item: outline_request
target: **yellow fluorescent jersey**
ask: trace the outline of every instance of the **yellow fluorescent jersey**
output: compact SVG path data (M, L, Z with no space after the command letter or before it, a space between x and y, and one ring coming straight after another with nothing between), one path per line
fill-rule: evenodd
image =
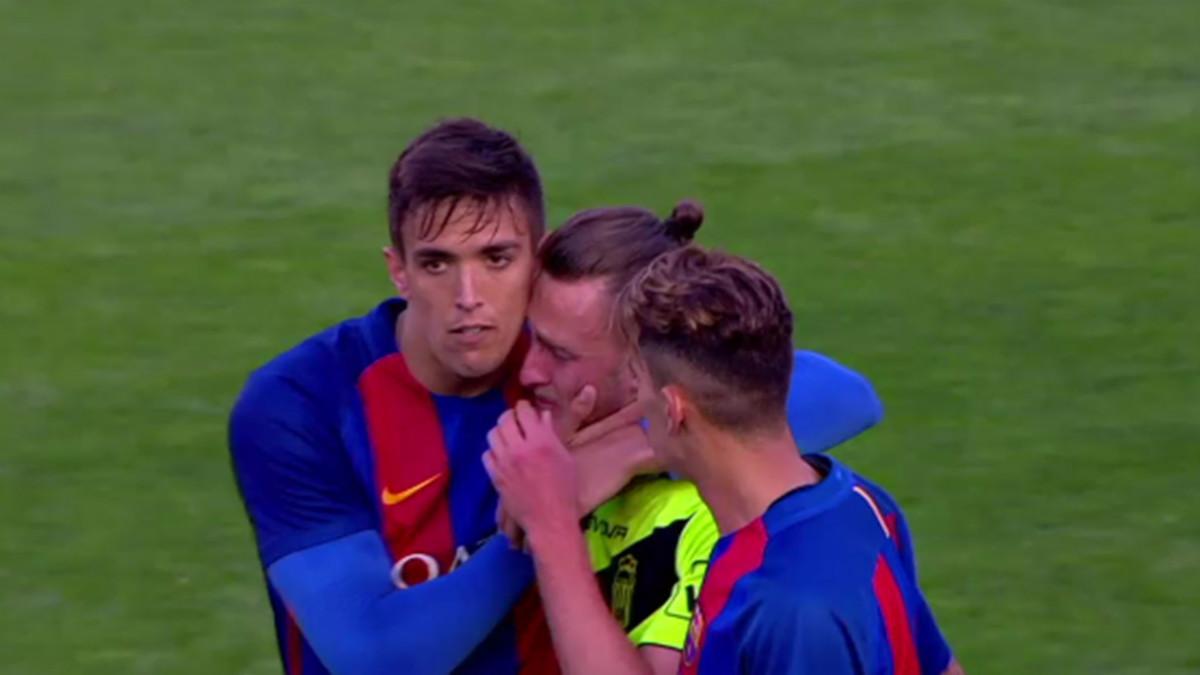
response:
M719 535L715 522L693 484L664 477L638 479L586 518L586 537L592 562L605 598L614 616L637 646L656 645L678 650L683 649L695 602L707 568L708 561Z

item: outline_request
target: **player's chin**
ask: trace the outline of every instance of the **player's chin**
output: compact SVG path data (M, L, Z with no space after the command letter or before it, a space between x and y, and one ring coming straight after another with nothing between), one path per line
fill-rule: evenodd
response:
M461 377L469 379L483 378L495 373L503 367L507 358L507 352L492 350L478 350L457 354L454 360L454 371Z

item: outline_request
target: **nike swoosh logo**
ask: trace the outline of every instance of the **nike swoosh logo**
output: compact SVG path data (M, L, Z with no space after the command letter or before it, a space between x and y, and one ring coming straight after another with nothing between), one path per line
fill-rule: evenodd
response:
M396 493L389 491L386 487L382 490L381 497L382 501L385 506L393 506L404 501L436 481L443 475L439 473L411 487Z

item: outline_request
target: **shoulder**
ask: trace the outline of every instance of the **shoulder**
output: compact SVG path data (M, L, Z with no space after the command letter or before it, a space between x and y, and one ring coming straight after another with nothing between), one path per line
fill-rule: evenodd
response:
M810 570L802 563L789 567L775 565L760 568L744 577L735 594L743 620L748 622L742 629L752 632L759 631L768 636L777 630L786 632L793 629L808 628L833 621L846 613L849 597L858 598L857 583L838 578L836 571Z
M670 529L676 537L694 516L708 511L695 486L689 482L663 476L637 480L597 510L596 515L618 526L627 528L630 540L640 539Z
M833 609L820 594L797 592L789 587L783 589L762 576L758 576L759 584L748 587L747 607L760 616L759 622L769 625L776 623L817 623L827 620L833 613Z
M315 337L281 354L250 374L233 407L229 421L231 436L234 441L261 428L293 425L306 426L319 422L332 412L337 400L336 376L332 371L336 362L333 354Z
M612 500L613 505L628 513L635 513L650 516L655 520L671 521L690 516L703 506L703 502L694 484L688 481L672 479L664 475L635 481Z
M847 467L857 489L863 496L868 498L880 511L885 518L889 516L898 518L902 517L902 511L897 501L888 491L878 484Z
M375 324L380 322L380 316L387 307L386 303L368 315L349 319L320 331L273 358L252 374L251 382L261 378L284 378L306 384L322 386L326 384L331 375L339 375L352 378L358 375L376 359L374 352L380 351L374 343Z
M810 350L796 350L794 364L793 379L802 378L854 388L861 392L874 394L874 389L869 379L860 373L828 356Z
M601 545L615 553L637 544L644 548L650 546L659 551L664 563L689 561L698 556L707 559L717 538L717 530L709 511L692 483L663 476L638 480L598 508L587 520L587 538L595 545ZM675 556L668 555L674 549Z
M744 662L752 664L754 672L798 672L845 673L860 672L855 664L861 661L851 626L831 606L815 596L776 592L759 594L747 609L746 620L741 624L740 647Z
M834 447L880 423L884 414L883 404L870 381L863 375L826 356L810 351L797 351L790 383L787 403L789 422L799 445L807 451L819 451Z
M230 424L243 424L262 417L294 417L298 413L307 418L316 411L335 405L342 390L353 385L357 378L372 362L369 327L373 314L344 321L313 335L271 359L249 375L234 406Z
M368 324L377 311L366 316L345 321L319 332L276 356L249 375L231 410L228 422L228 442L235 470L241 477L277 471L281 466L306 466L322 460L338 443L338 431L343 409L361 371L371 363Z

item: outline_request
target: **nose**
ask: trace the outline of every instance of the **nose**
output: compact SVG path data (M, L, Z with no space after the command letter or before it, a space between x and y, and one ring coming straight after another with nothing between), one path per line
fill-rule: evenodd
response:
M479 292L478 283L474 269L469 265L464 265L460 268L458 288L455 303L458 310L469 312L478 309L483 303L482 297Z
M545 349L541 347L537 341L533 340L522 364L519 374L519 380L522 386L528 389L533 389L548 384L547 354Z

